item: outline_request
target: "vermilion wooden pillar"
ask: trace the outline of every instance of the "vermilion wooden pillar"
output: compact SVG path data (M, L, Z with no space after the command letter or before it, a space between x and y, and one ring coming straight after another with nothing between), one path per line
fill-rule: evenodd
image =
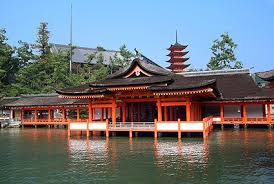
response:
M127 105L123 104L122 109L122 122L126 122L126 106Z
M116 127L116 109L117 105L116 102L116 98L113 98L112 103L112 119L113 127Z
M77 108L77 121L81 120L80 119L80 110L81 109Z
M186 120L187 122L191 121L191 103L189 99L187 99L186 102Z
M267 117L269 124L271 121L271 115L270 106L270 102L268 102L267 105Z
M243 121L246 122L247 122L247 116L246 107L246 103L243 103L242 107L243 105Z
M160 99L161 98L157 98L157 107L158 117L158 121L161 122L162 120L162 109Z
M88 110L89 114L88 116L89 118L89 122L92 122L93 118L92 105L91 101L89 100Z
M221 122L225 121L224 120L224 104L220 104L220 114Z

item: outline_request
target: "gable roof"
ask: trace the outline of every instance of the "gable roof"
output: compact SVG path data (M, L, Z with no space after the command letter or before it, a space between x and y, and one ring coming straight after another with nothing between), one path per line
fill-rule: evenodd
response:
M145 71L153 75L165 76L168 75L173 75L173 73L166 69L160 66L148 58L141 54L140 57L135 58L129 65L119 70L111 75L110 75L105 79L121 78L127 74L131 71L137 66L138 66Z

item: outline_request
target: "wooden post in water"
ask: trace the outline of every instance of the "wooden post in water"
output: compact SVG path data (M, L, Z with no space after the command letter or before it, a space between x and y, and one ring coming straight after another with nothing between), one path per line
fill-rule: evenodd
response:
M106 136L108 139L109 135L109 121L110 120L106 119Z
M154 138L157 138L157 133L158 135L157 130L157 119L154 119Z
M132 138L133 134L132 136L132 129L130 129L129 134L129 138Z
M89 120L87 120L86 124L87 122L87 127L86 134L88 138L89 136L89 132L90 134L89 129Z
M68 133L68 137L70 137L71 134L70 129L70 118L68 121L68 128L67 129Z
M243 117L244 127L246 130L247 126L247 114L246 107L246 103L243 103Z
M178 139L181 139L181 122L179 117L178 122Z

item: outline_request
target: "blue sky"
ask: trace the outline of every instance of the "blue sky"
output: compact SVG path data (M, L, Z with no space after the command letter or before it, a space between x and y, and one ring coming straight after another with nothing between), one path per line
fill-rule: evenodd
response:
M73 44L80 46L91 47L102 46L108 49L118 49L124 42L132 51L135 47L145 55L163 66L167 66L166 60L168 60L166 48L175 41L175 30L178 29L179 42L183 44L188 44L189 55L190 59L188 62L194 68L205 68L211 56L210 48L213 40L219 37L221 33L228 32L238 45L236 53L239 60L241 60L246 68L254 67L253 71L269 70L274 68L274 0L262 0L258 1L238 0L229 0L225 1L215 0L209 0L205 1L201 0L137 0L139 1L113 0L85 0L6 0L1 3L0 27L6 29L9 39L9 43L16 45L18 40L30 42L34 42L36 38L37 27L41 21L45 21L49 23L49 29L51 32L50 42L66 44L69 42L70 8L71 1L73 4Z

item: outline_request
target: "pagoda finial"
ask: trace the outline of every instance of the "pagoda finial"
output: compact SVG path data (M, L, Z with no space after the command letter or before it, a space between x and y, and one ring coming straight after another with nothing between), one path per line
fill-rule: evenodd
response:
M177 28L176 30L176 43L178 43L178 39L177 32Z

